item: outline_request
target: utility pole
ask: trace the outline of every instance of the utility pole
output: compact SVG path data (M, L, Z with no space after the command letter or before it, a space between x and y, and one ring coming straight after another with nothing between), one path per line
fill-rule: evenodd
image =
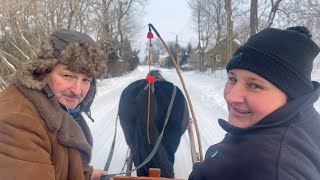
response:
M178 40L178 36L176 33L176 42L175 46L176 54L176 61L179 68L179 45Z
M175 41L175 45L174 49L176 56L174 57L179 68L179 53L180 49L178 41L178 34L173 32L169 32L167 33L174 34L176 39Z

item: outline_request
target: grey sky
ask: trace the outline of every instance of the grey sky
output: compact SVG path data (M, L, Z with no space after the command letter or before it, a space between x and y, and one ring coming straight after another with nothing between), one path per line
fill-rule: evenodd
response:
M194 42L196 38L194 30L192 26L191 19L191 12L186 1L187 0L149 0L149 5L146 6L145 11L146 13L142 19L143 23L145 26L145 33L141 33L138 41L140 48L140 55L142 55L146 52L142 52L145 50L145 44L147 40L146 36L148 31L148 24L152 23L156 29L157 29L164 41L168 42L169 41L175 41L177 33L179 44L184 46L190 41Z

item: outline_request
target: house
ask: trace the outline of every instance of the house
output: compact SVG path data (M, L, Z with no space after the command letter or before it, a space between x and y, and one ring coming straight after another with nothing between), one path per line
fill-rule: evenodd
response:
M204 65L206 68L219 69L224 68L228 62L229 60L227 57L227 38L222 38L216 46L215 48L208 50L210 51L205 52L204 59ZM233 40L232 49L232 53L234 53L241 45L239 41L235 39Z
M193 50L190 54L188 60L188 66L193 67L195 69L199 69L199 57L200 59L199 54L199 49L197 50Z
M165 67L165 60L168 55L168 53L166 53L162 55L159 55L159 59L158 60L160 68L161 67Z
M222 38L219 42L214 48L210 49L206 49L204 53L204 65L203 67L199 67L199 60L200 56L199 53L199 49L191 53L188 59L188 64L197 69L201 69L201 71L205 71L208 69L213 69L211 70L217 69L226 68L225 67L229 60L227 57L227 40L226 38ZM239 41L235 39L233 41L232 53L234 53L241 45Z

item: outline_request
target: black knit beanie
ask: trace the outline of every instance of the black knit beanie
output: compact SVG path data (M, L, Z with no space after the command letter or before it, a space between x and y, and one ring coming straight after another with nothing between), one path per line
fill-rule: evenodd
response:
M313 61L318 54L320 49L318 45L311 40L311 35L306 27L299 26L287 28L286 30L271 28L265 29L250 37L247 42L236 51L231 59L226 66L227 72L233 69L242 69L250 71L259 75L273 84L286 94L290 99L294 99L313 90L313 85L311 81L311 74L313 66Z

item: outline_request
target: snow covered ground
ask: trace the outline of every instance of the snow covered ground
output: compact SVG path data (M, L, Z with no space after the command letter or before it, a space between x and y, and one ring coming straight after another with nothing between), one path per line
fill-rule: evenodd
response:
M211 144L215 144L223 139L225 132L220 127L217 122L218 118L226 119L228 113L225 102L223 98L223 90L226 77L225 69L210 75L195 73L197 72L182 72L183 78L190 96L199 127L200 131L203 150L203 154ZM103 169L108 157L115 131L115 122L119 104L120 96L124 88L134 81L145 78L148 72L148 66L139 66L136 70L131 73L121 77L107 79L98 82L98 93L92 107L92 116L95 120L94 124L88 119L88 123L92 131L94 142L93 155L91 163L95 168ZM189 140L187 132L182 137L180 145L175 155L175 172L176 178L187 179L192 169L192 165ZM110 166L109 173L120 173L123 166L128 148L120 125L118 122L116 138L115 152ZM151 67L154 69L160 69L164 78L178 86L183 92L183 89L175 69L164 69ZM320 82L320 69L315 69L312 75L312 79ZM320 99L315 104L316 109L320 112Z

